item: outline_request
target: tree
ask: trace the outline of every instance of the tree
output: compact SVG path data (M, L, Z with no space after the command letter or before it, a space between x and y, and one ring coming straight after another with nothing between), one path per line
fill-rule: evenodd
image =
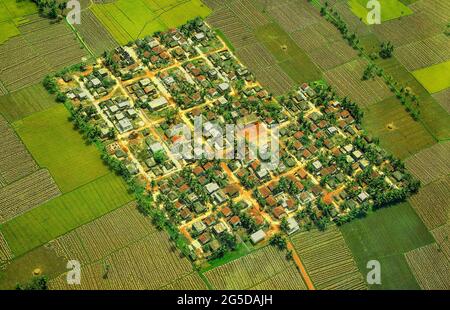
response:
M280 226L280 228L283 232L287 233L289 230L289 226L287 221L286 218L282 218Z
M384 59L389 58L391 57L393 52L394 48L393 44L389 41L387 42L383 42L381 45L381 49L379 53L380 57Z
M287 242L285 238L280 234L279 233L274 235L270 238L269 243L270 245L275 246L280 250L288 249L287 248Z
M16 290L48 290L48 280L47 276L41 275L43 276L34 276L28 283L24 284L17 284L16 286Z
M166 155L163 150L158 150L160 151L155 152L153 156L156 162L159 164L163 163L166 159Z

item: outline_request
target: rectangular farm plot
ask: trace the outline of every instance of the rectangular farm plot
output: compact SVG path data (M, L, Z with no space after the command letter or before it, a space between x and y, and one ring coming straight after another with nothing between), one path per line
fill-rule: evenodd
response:
M51 289L89 289L93 290L102 289L158 289L182 279L187 275L192 273L192 266L187 258L180 258L180 254L178 250L174 250L166 233L161 231L155 231L149 235L116 251L105 257L101 260L84 266L81 284L75 287L67 284L65 273L50 281L49 285ZM106 271L105 265L109 266Z
M0 96L0 112L10 123L21 119L34 113L47 109L56 105L56 102L54 96L50 95L41 84L37 84L22 89L4 96Z
M11 38L20 34L20 29L19 31L18 25L22 22L26 20L25 16L32 14L37 12L37 6L30 1L21 1L19 2L15 0L3 0L0 4L0 45L6 41Z
M426 88L429 93L435 93L450 87L450 60L445 62L438 64L425 68L417 70L413 72L414 77Z
M429 184L421 188L417 194L412 196L409 200L411 204L423 221L429 230L431 230L445 224L450 221L450 190L449 192L450 184L450 175Z
M13 258L13 255L2 233L0 231L0 266L5 263L9 260Z
M81 15L81 24L75 26L76 29L80 34L93 53L98 56L102 54L103 52L112 50L118 46L118 44L107 30L103 26L94 14L89 10L85 10Z
M405 164L408 170L417 178L421 181L423 186L424 185L444 177L450 173L450 157L448 156L450 153L450 142L441 142L443 143L438 143L428 148L421 151L413 156L409 157L406 161Z
M260 27L258 27L255 33L257 38L273 55L281 67L296 83L300 83L317 80L321 79L321 72L305 53L278 24L273 23Z
M0 115L0 137L1 135L0 144L0 186L12 183L38 170L38 166L22 142L11 127L4 118Z
M63 105L59 105L38 113L32 115L14 123L14 127L40 166L48 169L52 175L62 192L68 192L95 179L108 173L108 169L101 160L98 150L92 145L87 145L79 133L73 129L73 125L69 122L68 118L69 114Z
M405 256L411 269L417 280L421 288L425 290L450 290L450 261L442 251L437 244L431 244L408 252Z
M366 274L367 270L366 265L369 260L379 260L384 271L382 275L382 284L369 286L370 289L418 289L419 287L403 255L402 254L414 249L434 242L433 238L418 216L407 202L371 213L368 217L345 224L340 229L348 246L350 249L361 272Z
M316 289L326 290L333 289L367 289L365 282L340 231L335 227L330 227L325 232L313 231L297 234L291 238L296 250L300 257Z
M324 75L327 82L335 87L339 95L343 97L348 96L358 104L367 106L372 103L378 102L391 96L392 94L381 78L377 77L373 80L369 80L363 81L362 78L364 70L367 66L367 62L361 59L357 59L332 69L325 71Z
M450 261L450 237L449 239L450 233L450 220L448 223L433 230L431 232L437 243L438 244L442 251L447 257Z
M58 238L52 242L57 252L63 256L69 258L77 258L83 265L95 262L120 249L143 238L156 230L149 220L137 210L137 205L134 201L128 204L74 230Z
M398 0L379 0L381 12L381 22L386 21L398 18L409 15L413 13L413 11ZM352 12L365 23L368 24L368 19L367 21L368 13L372 10L367 8L367 4L370 0L349 0L348 3Z
M450 41L445 34L440 34L435 36L407 44L396 48L394 53L397 59L410 71L416 70L443 62L450 59Z
M176 27L197 16L206 17L210 12L209 8L202 4L200 0L178 1L172 1L174 5L156 8L155 2L147 0L137 0L132 2L125 0L118 0L112 3L100 4L94 4L90 9L118 42L123 45L140 37L152 34L157 31L162 31L172 27Z
M307 289L298 271L293 266L293 262L288 261L285 257L285 253L271 246L267 246L262 249L256 251L243 257L230 262L226 264L208 271L204 274L214 289L228 290L235 289L253 289L260 285L265 285L267 289L276 289L276 287L271 287L270 282L275 276L279 280L274 280L274 284L284 280L284 287L293 286L299 289ZM282 280L278 275L283 273L289 269L290 275L285 274Z
M87 52L82 47L82 45L65 21L57 23L52 23L47 19L34 14L27 16L27 21L19 26L18 25L21 35L15 37L0 45L0 66L2 70L0 73L0 79L5 88L10 91L16 91L25 87L35 84L43 79L45 75L50 72L59 70L66 66L81 62L82 58L86 56Z
M0 222L4 222L33 208L38 206L47 201L60 195L60 191L47 170L42 169L5 187L0 189Z
M364 112L363 125L369 132L380 139L380 145L395 155L401 158L405 158L418 152L423 149L431 146L436 142L433 137L420 122L414 121L395 97L392 97L377 103L371 104Z
M132 197L128 194L126 185L121 178L113 174L109 174L94 181L71 192L58 197L7 222L2 225L1 230L9 244L12 251L16 256L23 254L34 248L54 239L79 226L95 219L131 201Z

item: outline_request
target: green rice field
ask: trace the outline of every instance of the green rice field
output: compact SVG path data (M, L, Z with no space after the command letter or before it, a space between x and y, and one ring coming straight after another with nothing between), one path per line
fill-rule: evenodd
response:
M68 192L93 180L110 172L100 159L100 155L97 149L92 145L87 145L80 134L74 129L72 124L68 120L69 113L63 105L58 105L49 109L39 112L13 123L14 128L34 158L41 167L48 169L62 192Z

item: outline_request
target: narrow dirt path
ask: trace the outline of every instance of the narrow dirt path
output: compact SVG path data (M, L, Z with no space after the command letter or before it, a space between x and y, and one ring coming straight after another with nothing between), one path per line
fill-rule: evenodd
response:
M288 250L292 250L292 253L294 261L297 266L304 281L309 290L315 290L315 288L308 274L307 273L305 268L293 246L291 242L288 239L287 244L287 248Z

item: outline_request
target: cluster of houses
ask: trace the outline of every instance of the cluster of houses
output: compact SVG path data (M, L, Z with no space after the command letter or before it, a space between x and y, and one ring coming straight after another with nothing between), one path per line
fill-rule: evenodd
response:
M157 111L162 109L168 106L168 101L159 91L157 86L152 82L150 78L146 77L131 84L126 87L127 91L135 103L137 105L142 108L146 108L152 111Z
M116 83L116 81L111 78L109 71L105 68L99 68L98 70L96 69L89 75L83 78L82 77L82 81L86 87L95 99L99 99L99 98L107 95L111 90Z
M103 118L102 135L107 143L108 152L124 162L129 173L151 182L158 205L190 241L191 256L194 260L211 258L224 247L223 237L230 233L256 246L266 240L272 229L282 224L288 234L301 230L308 220L335 219L372 201L377 194L370 183L382 184L381 188L402 187L406 176L393 167L382 152L364 132L346 105L333 99L325 105L313 88L305 83L284 96L276 98L256 82L255 77L221 42L210 28L201 20L194 20L177 29L172 29L141 39L126 47L119 47L105 57L103 64L109 68L95 68L90 75L80 77L85 87L71 87L66 94L69 98L85 105L88 98L96 98ZM204 143L223 133L227 124L255 125L261 135L265 131L271 133L277 124L279 131L279 163L272 167L267 159L249 157L249 144L231 159L224 161L200 159L201 151L193 150L192 158L181 158L167 152L184 137L172 134L177 126L188 125L192 129L198 116L202 119ZM116 76L126 92L122 96L108 95L113 84L110 71ZM211 143L210 148L226 152L233 147L236 141L224 139L224 144ZM114 129L122 135L119 141L107 134ZM260 155L270 151L269 146L259 147ZM156 116L149 121L146 114L140 117L141 111ZM175 114L170 120L168 110Z
M143 121L140 118L132 102L128 97L122 96L118 96L99 103L99 107L102 109L103 113L111 123L113 123L119 133L125 133L144 125Z

